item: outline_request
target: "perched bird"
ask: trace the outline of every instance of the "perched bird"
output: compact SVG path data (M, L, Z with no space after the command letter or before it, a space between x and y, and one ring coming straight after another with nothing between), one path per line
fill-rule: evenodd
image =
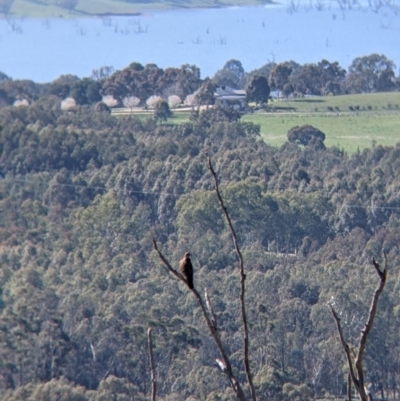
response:
M190 258L190 253L186 252L184 256L180 261L179 264L179 268L182 273L186 279L189 288L191 289L195 288L193 286L193 267Z

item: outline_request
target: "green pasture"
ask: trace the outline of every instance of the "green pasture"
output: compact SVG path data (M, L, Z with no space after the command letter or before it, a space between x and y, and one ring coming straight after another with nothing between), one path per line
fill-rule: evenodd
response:
M242 118L242 121L252 122L260 125L262 138L268 144L275 146L281 146L286 140L286 135L289 129L295 126L300 126L305 124L309 124L319 129L326 134L326 138L325 143L327 147L336 146L344 150L349 153L354 153L357 149L361 149L370 147L374 141L379 144L386 145L394 145L400 141L400 112L383 114L373 113L357 113L340 115L328 114L302 115L301 114L289 115L267 114L268 113L247 115Z
M128 1L120 0L80 0L74 10L69 10L60 6L57 0L48 0L44 1L32 0L15 0L9 13L8 17L47 18L54 18L58 17L67 18L77 18L94 16L103 14L128 15L143 13L152 10L158 10L180 8L206 8L230 6L243 6L258 5L270 2L266 0L153 0L155 1L143 0ZM5 17L1 13L0 17Z
M379 93L375 94L334 96L297 99L289 101L283 100L272 102L275 111L270 112L260 111L242 116L242 121L255 123L260 125L262 138L268 144L274 146L281 146L286 140L287 133L292 127L309 124L321 130L326 136L325 143L327 147L336 146L351 154L360 149L371 147L373 143L385 145L394 145L400 141L400 108L395 106L400 104L400 93ZM189 120L190 112L175 111L173 117L168 120L168 124L179 124ZM116 115L125 115L130 113L125 109L112 111ZM134 113L138 116L145 118L152 115L151 111L142 113ZM359 111L349 111L348 106L354 107L359 106ZM334 111L327 111L327 107L334 108Z
M326 136L325 146L336 146L343 149L349 153L353 153L358 149L370 147L373 142L384 145L394 145L400 141L400 92L390 92L388 93L379 93L305 98L274 101L270 103L273 112L262 112L246 115L241 120L250 121L261 126L261 134L265 142L274 146L281 146L286 140L286 134L291 127L310 124L324 132Z
M383 93L360 94L352 95L331 96L319 97L311 97L295 99L287 99L274 100L268 104L271 108L281 112L315 113L316 112L320 113L327 112L353 112L348 107L352 107L355 112L358 105L359 111L400 111L400 92L387 92ZM333 111L328 109L333 107Z

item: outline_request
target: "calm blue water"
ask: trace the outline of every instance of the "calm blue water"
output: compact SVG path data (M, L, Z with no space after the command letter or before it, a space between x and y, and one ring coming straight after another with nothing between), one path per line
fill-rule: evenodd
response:
M126 17L116 17L105 19L86 19L74 20L52 19L48 20L28 19L0 20L0 70L15 79L31 79L37 82L48 82L63 74L71 73L81 77L90 75L92 70L104 65L110 65L119 70L135 60L143 64L155 63L160 67L178 67L184 63L195 64L201 69L202 77L211 76L228 60L234 58L241 61L247 72L273 60L279 62L291 59L300 63L315 62L325 58L331 61L337 61L346 69L354 58L376 52L385 55L400 67L400 7L397 14L388 8L375 12L368 9L347 10L343 12L337 7L326 8L322 11L301 9L294 13L289 13L286 6L172 11L158 12L138 18Z

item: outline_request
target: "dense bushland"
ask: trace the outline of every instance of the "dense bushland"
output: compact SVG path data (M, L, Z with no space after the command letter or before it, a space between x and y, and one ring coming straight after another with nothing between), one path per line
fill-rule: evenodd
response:
M193 115L190 122L177 126L159 125L152 119L116 118L83 105L72 111L60 111L58 98L48 97L27 107L7 107L0 110L0 339L0 397L4 400L143 400L149 398L150 386L146 331L150 325L153 329L159 398L165 400L228 400L234 397L223 374L215 367L216 352L191 293L170 276L153 251L151 238L154 234L168 259L176 265L184 252L191 251L195 272L195 285L200 291L207 286L219 318L219 328L239 380L245 381L241 357L242 337L238 299L239 285L236 255L216 197L204 153L207 148L220 177L222 193L235 224L245 260L250 336L251 366L260 400L307 400L316 396L341 395L345 392L346 364L327 303L334 303L350 340L358 337L377 278L369 262L386 250L390 263L389 280L379 305L379 313L366 352L366 372L374 392L383 397L396 395L400 380L398 331L400 320L397 302L400 225L400 147L375 147L349 157L339 149L289 143L274 149L260 140L258 126L238 121L237 115L217 108Z

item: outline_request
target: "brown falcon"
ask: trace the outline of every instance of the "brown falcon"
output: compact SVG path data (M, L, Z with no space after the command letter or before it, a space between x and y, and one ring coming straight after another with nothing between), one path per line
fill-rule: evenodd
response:
M194 288L193 283L193 267L190 258L190 253L186 252L184 256L180 261L179 264L179 268L186 280L189 288L192 289Z

